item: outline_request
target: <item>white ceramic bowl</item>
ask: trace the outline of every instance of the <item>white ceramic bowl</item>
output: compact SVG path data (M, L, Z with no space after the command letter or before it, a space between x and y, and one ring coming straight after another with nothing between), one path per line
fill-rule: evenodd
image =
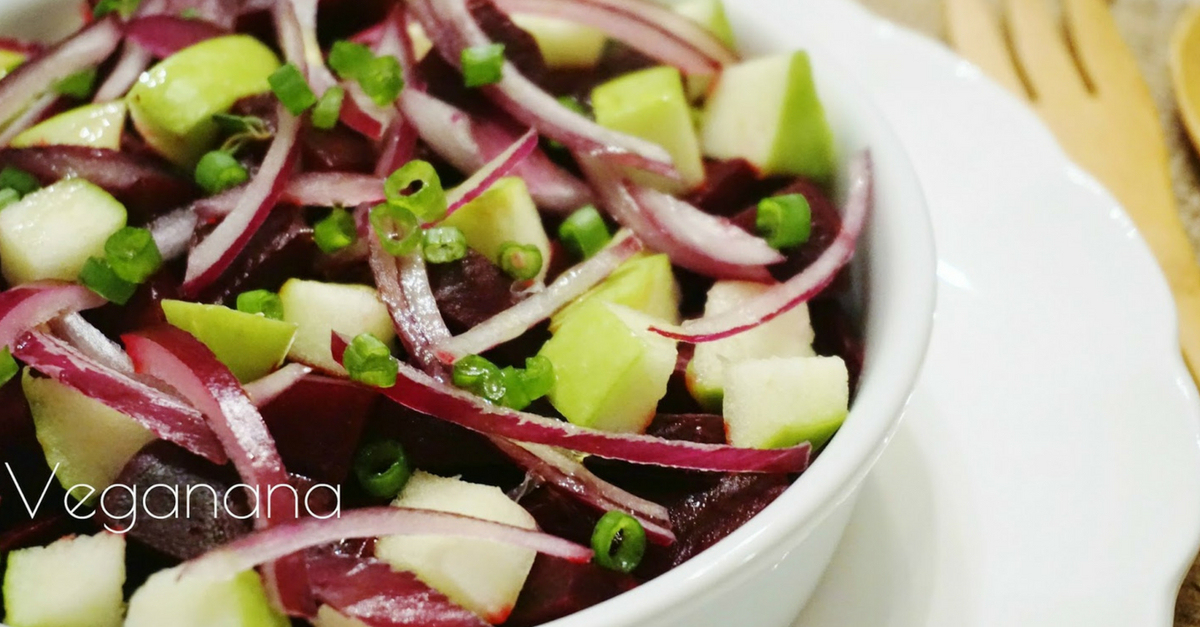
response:
M816 49L810 49L821 96L833 127L843 165L857 152L869 148L876 168L876 203L867 234L854 263L860 309L866 318L866 361L858 393L845 425L813 465L792 487L758 516L704 553L649 583L609 601L548 624L553 627L779 627L789 624L807 601L836 548L850 516L859 486L894 432L921 366L931 331L935 296L936 263L931 231L920 188L904 150L851 75ZM51 38L67 34L77 26L76 0L0 0L0 35ZM736 2L726 2L742 42L754 53L803 48L805 41L770 42L754 38L754 22L772 16L743 14Z

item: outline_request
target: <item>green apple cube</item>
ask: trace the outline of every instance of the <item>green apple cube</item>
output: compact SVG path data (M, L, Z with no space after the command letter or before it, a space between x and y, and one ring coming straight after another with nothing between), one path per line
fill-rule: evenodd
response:
M219 132L211 116L227 111L239 99L271 91L267 78L281 65L275 53L254 37L243 35L233 35L210 39L178 51L143 73L126 98L134 125L149 145L165 157L184 167L192 167L211 147Z
M37 376L26 367L22 379L22 387L30 409L38 439L50 468L57 468L56 477L65 490L83 484L97 491L91 494L84 488L74 491L73 496L91 505L101 492L116 480L126 463L144 446L155 439L154 434L133 419L53 379Z
M278 367L288 354L297 333L297 324L271 319L261 315L242 312L218 305L210 305L174 300L165 300L160 304L169 323L193 335L208 347L222 363L226 365L241 382L249 382L267 375Z
M184 574L179 566L153 574L131 597L124 627L289 627L291 622L271 606L259 575L253 570L245 571L228 580L214 580Z
M704 182L705 173L698 139L680 71L674 67L659 66L627 74L597 86L592 92L592 103L596 121L603 126L659 144L670 154L682 180L668 183L662 178L641 181L672 192L684 192ZM639 173L639 181L648 177Z
M444 221L444 225L457 227L463 232L470 247L493 262L498 264L501 247L508 242L536 246L541 253L543 261L542 270L534 280L542 280L550 264L551 247L540 215L524 181L517 177L506 177L497 181L486 191L477 198L453 213Z
M15 148L56 145L68 145L115 150L120 149L127 113L127 105L122 101L85 105L54 116L20 133L12 140L10 145Z
M842 425L848 413L849 399L848 370L840 357L790 357L746 361L731 366L728 373L724 401L724 415L730 443L738 447L768 449L790 447L809 441L816 450L822 447Z
M367 286L329 283L292 279L284 284L279 293L284 308L284 321L296 325L295 339L288 354L291 359L333 374L345 375L346 371L333 359L331 351L331 332L335 331L351 338L363 333L370 333L386 344L395 338L394 323L387 308L380 300L376 289Z
M515 23L534 38L548 67L555 68L590 68L595 66L603 55L607 41L607 36L603 31L566 20L532 15L515 14L512 19Z
M5 622L13 627L121 627L124 607L122 589L125 579L125 541L122 535L101 533L93 536L72 536L61 539L47 546L17 550L8 554L3 586L3 598L6 611Z
M685 0L671 4L672 8L678 13L692 19L714 35L719 40L731 49L736 49L736 42L733 31L727 16L722 0Z
M504 623L515 604L536 556L533 550L493 541L442 536L391 536L378 539L375 551L376 556L398 570L409 571L456 603L494 624ZM454 478L443 478L417 470L392 505L399 507L439 511L468 516L532 530L537 528L534 517L496 487L470 483Z
M567 318L539 353L553 363L556 383L549 396L550 401L563 416L576 425L614 432L641 433L654 418L658 403L666 394L668 382L676 366L677 347L675 342L650 331L655 319L620 305L599 302L576 311Z
M345 615L327 605L321 605L318 610L317 614L311 621L314 627L369 627L366 623L354 618Z
M574 313L596 302L614 303L642 312L658 320L672 324L678 324L680 318L679 311L680 293L668 255L663 254L651 255L641 255L625 262L602 283L551 317L550 331L555 332Z
M0 79L6 76L15 69L27 60L27 55L21 52L5 49L0 49Z
M109 236L125 226L127 214L124 206L104 190L83 179L64 180L34 192L0 211L0 267L6 280L13 285L47 279L74 281L89 257L104 255L104 245Z
M751 60L725 69L708 99L701 134L705 156L719 159L743 158L758 168L764 176L801 176L823 181L832 177L835 163L832 134L817 92L808 55L801 51Z
M803 357L815 355L812 346L815 335L809 317L807 305L802 304L764 324L731 337L716 341L697 344L686 374L686 382L693 397L708 411L718 412L722 405L727 370L730 365L749 360L776 357ZM771 286L753 282L719 281L711 288L707 296L705 315L710 316L728 312L769 290Z

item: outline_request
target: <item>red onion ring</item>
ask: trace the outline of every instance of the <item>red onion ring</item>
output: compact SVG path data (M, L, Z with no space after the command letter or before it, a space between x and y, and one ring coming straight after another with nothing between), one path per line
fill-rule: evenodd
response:
M0 293L0 347L11 346L20 335L63 314L76 312L103 306L107 301L87 288L74 284L43 282L18 286Z
M229 34L228 30L210 22L199 19L187 19L172 15L151 15L133 19L127 24L125 34L127 41L135 44L161 60L181 50L209 39Z
M197 410L172 395L93 361L63 341L43 333L35 331L23 334L13 347L13 354L33 369L113 409L129 416L162 439L172 442L193 453L218 464L224 464L228 459L218 439Z
M70 313L51 321L51 330L88 357L102 365L115 371L132 375L134 371L132 362L122 348L84 318L78 313Z
M871 157L867 152L854 159L848 169L851 184L843 212L843 222L839 234L826 250L808 267L798 275L743 304L735 310L686 322L679 326L654 326L651 330L668 338L695 343L711 342L733 336L765 323L820 294L836 277L838 273L853 257L857 243L873 205L873 182Z
M508 175L537 148L538 136L536 130L530 129L523 136L485 165L463 183L447 193L447 201L448 205L447 216L479 197L500 179Z
M243 387L246 393L257 407L263 407L280 396L302 380L312 372L312 368L296 363L290 363L279 369L254 381L248 383Z
M612 37L663 63L677 67L687 75L710 75L720 71L721 66L738 62L738 56L709 31L690 19L658 3L640 0L497 0L496 5L507 12L541 15L584 24L603 31Z
M58 94L51 92L39 97L24 111L19 115L0 132L0 147L8 146L14 138L46 117L47 113L57 105L61 98Z
M97 90L93 98L93 102L100 103L113 101L122 98L135 84L140 76L149 65L152 59L150 52L130 39L125 41L121 56L108 76Z
M350 207L366 204L375 204L385 200L383 177L355 173L339 172L311 172L298 175L289 182L281 197L281 202L298 206L332 207L337 206Z
M373 233L369 238L369 259L380 298L388 308L398 335L411 356L427 370L441 376L444 370L432 347L445 338L450 337L429 283L423 259L418 251L402 258L393 257L385 252Z
M604 280L624 262L642 250L642 244L637 238L625 233L602 251L559 276L555 281L544 289L492 318L453 338L447 338L435 345L436 353L443 363L450 364L467 355L482 353L494 347L517 338Z

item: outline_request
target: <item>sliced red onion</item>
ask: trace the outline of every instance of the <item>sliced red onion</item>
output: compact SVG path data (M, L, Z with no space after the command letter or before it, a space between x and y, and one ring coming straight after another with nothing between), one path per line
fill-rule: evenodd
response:
M500 179L512 173L515 168L537 148L538 136L536 130L530 129L523 136L485 165L463 183L447 193L448 215L477 198L485 192Z
M194 296L217 279L239 254L266 218L285 188L296 158L295 146L299 128L299 120L279 104L277 116L278 121L275 136L259 170L244 190L236 207L209 236L193 248L189 256L183 291L185 295Z
M507 310L455 337L446 339L436 345L437 356L446 364L450 364L467 355L478 354L517 338L604 280L624 262L642 250L642 244L637 238L625 233L618 236L616 240L602 251L559 276L552 284Z
M376 237L372 233L369 237L370 263L380 297L391 313L397 333L407 350L425 369L440 377L444 369L431 347L451 336L440 313L428 281L423 259L418 252L399 258L391 256L383 250Z
M52 92L43 95L38 98L23 112L0 132L0 147L8 146L15 137L44 118L47 113L56 105L60 98L58 94Z
M545 533L445 512L392 507L371 507L342 512L339 517L326 520L310 519L279 525L268 530L256 532L194 560L184 566L183 575L216 580L225 580L260 565L300 551L350 539L361 539L388 536L434 535L488 540L525 548L577 563L586 563L592 559L592 550Z
M872 162L867 152L854 159L848 170L851 183L844 209L841 231L833 242L814 262L798 275L728 312L685 322L681 325L652 327L653 331L669 338L694 343L710 342L733 336L768 322L820 294L836 277L838 273L853 257L857 243L873 205L873 189Z
M86 320L78 313L69 313L51 321L51 330L88 357L108 368L126 374L133 374L134 370L132 362L121 346L110 339L101 331Z
M173 211L156 219L148 226L164 260L169 261L179 257L186 253L195 231L198 221L196 212L191 207L185 207Z
M792 448L767 450L669 440L645 435L612 433L579 427L570 423L490 404L482 398L443 383L401 362L396 385L379 392L404 407L488 435L529 443L546 445L628 462L685 469L721 472L770 473L799 473L807 468L812 451L808 442ZM335 333L330 340L333 357L340 361L348 344L346 340Z
M316 0L281 0L273 3L272 16L280 48L286 61L294 64L304 72L310 83L318 92L332 84L332 79L324 85L319 84L323 76L314 73L309 65L312 56L310 52L310 45L315 45L316 40L314 24L311 41L307 41L303 24L304 16L311 11L311 20L315 25L316 7ZM319 46L316 54L319 58ZM323 67L323 60L319 65Z
M229 34L228 30L210 22L200 19L187 19L172 15L152 15L133 19L126 26L126 39L147 51L157 58L165 58L183 49L213 38Z
M630 230L650 248L668 254L675 264L705 275L718 278L769 281L770 275L761 263L746 265L747 259L755 259L762 241L743 231L729 241L716 235L726 231L717 218L705 215L689 205L681 209L682 201L643 205L633 193L634 187L626 181L620 170L596 158L576 153L577 159L599 197L603 208L621 224ZM746 251L731 256L740 263L731 263L729 249ZM656 196L648 196L653 199L662 200ZM699 232L690 232L695 227Z
M398 115L384 135L383 148L377 166L376 172L382 179L416 157L419 137L415 128L403 117Z
M660 191L626 182L626 189L654 223L691 249L708 251L710 257L725 264L752 267L775 264L786 260L780 252L772 248L762 239L738 227L728 220L703 212L685 201Z
M0 81L0 123L11 121L34 100L49 91L55 83L75 73L97 66L115 50L121 39L121 27L115 17L109 17L89 25L42 55L20 66Z
M109 102L122 98L134 85L140 76L149 65L152 59L150 52L135 42L127 39L123 46L122 55L108 76L95 93L93 101L97 103Z
M113 409L129 416L160 438L172 442L193 453L218 464L223 464L228 460L220 442L198 411L174 396L92 360L58 338L36 331L23 334L13 347L13 355L35 370Z
M87 288L73 284L46 282L18 286L0 293L0 347L9 346L22 334L61 315L99 307L105 305L107 301Z
M564 106L555 98L524 76L512 63L506 62L503 69L503 77L498 83L482 88L485 94L521 123L537 128L541 134L556 140L577 151L613 159L623 164L671 177L679 177L670 155L659 145L603 127ZM459 66L463 50L470 47L490 45L491 41L475 21L467 7L466 0L416 0L409 5L442 56L455 67Z
M639 520L651 541L664 546L672 544L676 541L667 509L660 505L636 496L598 477L577 460L551 447L513 442L497 437L491 437L493 444L522 467L546 483L554 485L588 505L601 512L616 510L624 512Z
M720 71L721 66L738 62L737 54L701 25L662 4L644 0L576 0L568 2L560 0L497 0L496 5L507 12L541 15L585 24L603 31L610 36L660 62L677 67L687 75L709 75Z
M243 389L257 407L262 407L268 404L312 373L312 368L296 363L291 363L261 378L246 384Z
M331 207L336 206L357 206L363 204L375 204L385 200L383 179L377 176L342 172L312 172L296 176L288 184L281 198L282 202L299 206Z

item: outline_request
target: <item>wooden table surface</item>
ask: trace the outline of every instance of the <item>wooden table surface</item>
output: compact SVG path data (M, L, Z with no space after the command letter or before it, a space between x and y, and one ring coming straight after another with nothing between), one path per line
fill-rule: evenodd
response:
M1168 43L1174 24L1189 0L1112 0L1112 8L1124 36L1139 58L1142 70L1158 103L1163 125L1167 129L1172 157L1172 170L1181 213L1194 245L1200 251L1200 160L1188 140L1176 112L1168 65ZM945 40L942 0L858 0L869 8L891 20L936 38ZM1179 594L1175 615L1175 627L1200 627L1200 559L1193 566Z

